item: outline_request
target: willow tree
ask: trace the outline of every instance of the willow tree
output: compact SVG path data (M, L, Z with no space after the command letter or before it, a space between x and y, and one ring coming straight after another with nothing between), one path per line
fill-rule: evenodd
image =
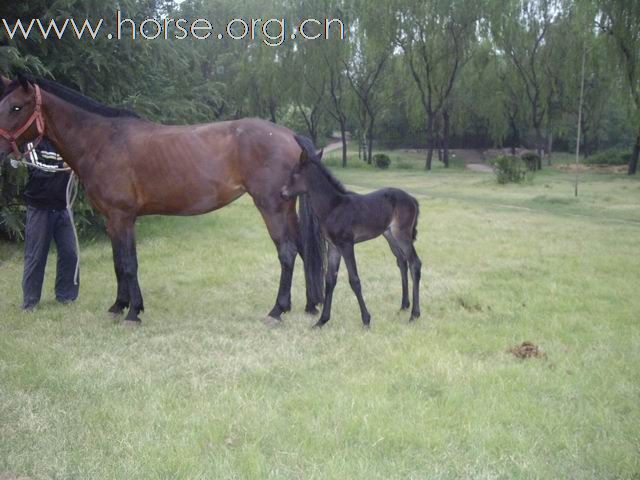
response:
M419 92L420 102L424 112L427 141L426 169L431 170L435 137L434 127L437 116L446 111L447 104L462 67L469 58L470 46L475 36L475 27L477 23L478 9L474 2L464 1L449 1L437 0L426 2L419 0L398 0L396 3L399 22L396 37L396 43L403 52L410 73ZM444 115L445 123L449 119Z
M535 132L535 146L540 159L543 155L544 149L543 123L547 114L549 86L547 75L547 67L552 49L547 42L547 36L555 16L562 10L559 0L502 0L493 4L494 9L490 16L491 33L496 45L510 60L523 86L528 104L531 124ZM537 168L541 168L540 162Z
M601 12L598 19L598 25L609 37L614 48L628 88L633 108L633 114L637 127L637 134L628 168L628 175L636 174L640 152L640 2L624 0L604 0L597 3Z

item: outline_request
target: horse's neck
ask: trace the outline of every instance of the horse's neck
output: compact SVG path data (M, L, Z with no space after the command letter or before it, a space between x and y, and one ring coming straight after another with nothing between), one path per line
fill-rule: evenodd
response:
M309 179L309 196L314 213L323 221L339 202L342 195L320 171L312 172Z
M43 101L43 113L45 121L45 135L54 145L67 164L71 166L76 172L80 171L93 156L92 152L96 152L101 144L105 142L111 131L108 124L113 120L89 112L65 101L48 92L42 91Z

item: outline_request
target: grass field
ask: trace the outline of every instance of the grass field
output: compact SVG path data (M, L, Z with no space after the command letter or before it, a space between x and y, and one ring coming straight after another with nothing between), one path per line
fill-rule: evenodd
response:
M362 330L356 303L343 270L336 289L332 320L322 332L309 330L313 319L305 315L301 263L295 273L293 310L279 329L267 329L260 321L273 304L279 272L277 257L260 218L248 197L214 214L193 218L144 218L139 221L140 280L147 308L141 329L125 329L105 313L116 295L109 243L102 239L83 244L81 297L75 306L60 306L53 301L53 262L49 264L43 302L34 313L20 312L21 250L17 247L0 244L0 478L65 479L447 479L451 478L640 479L640 254L640 181L619 174L584 174L580 198L573 198L572 175L547 170L525 185L497 186L491 174L437 169L430 173L408 168L379 172L361 168L333 169L352 189L363 192L386 185L405 188L421 200L421 213L417 249L423 260L422 319L408 325L408 313L399 313L401 280L385 241L380 239L356 247L364 295L372 315L372 331ZM527 340L539 346L547 358L515 359L507 350Z

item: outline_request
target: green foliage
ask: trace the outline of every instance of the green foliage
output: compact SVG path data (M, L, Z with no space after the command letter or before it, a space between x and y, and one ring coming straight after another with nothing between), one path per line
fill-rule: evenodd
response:
M382 169L388 169L391 163L391 161L388 155L380 153L373 155L373 163L377 168Z
M527 178L529 171L527 164L522 158L510 155L501 155L490 160L490 163L494 169L498 183L502 184L511 183L521 183Z
M584 159L584 163L596 165L624 165L628 164L631 158L631 152L627 149L614 148L599 152Z

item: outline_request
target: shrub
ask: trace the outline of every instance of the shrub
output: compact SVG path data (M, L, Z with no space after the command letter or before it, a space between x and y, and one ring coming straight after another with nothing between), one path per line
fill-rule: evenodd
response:
M538 166L540 163L541 159L539 155L533 152L525 152L520 157L526 166L529 171L536 171Z
M502 184L511 183L519 183L525 180L529 171L526 164L520 157L508 155L502 155L489 161L492 166L496 175L498 183Z
M388 155L384 154L375 154L373 157L373 162L376 167L381 169L385 169L389 168L391 161Z
M588 164L615 165L624 165L628 164L631 158L631 149L626 149L615 148L611 149L608 149L597 153L584 159L584 163Z

